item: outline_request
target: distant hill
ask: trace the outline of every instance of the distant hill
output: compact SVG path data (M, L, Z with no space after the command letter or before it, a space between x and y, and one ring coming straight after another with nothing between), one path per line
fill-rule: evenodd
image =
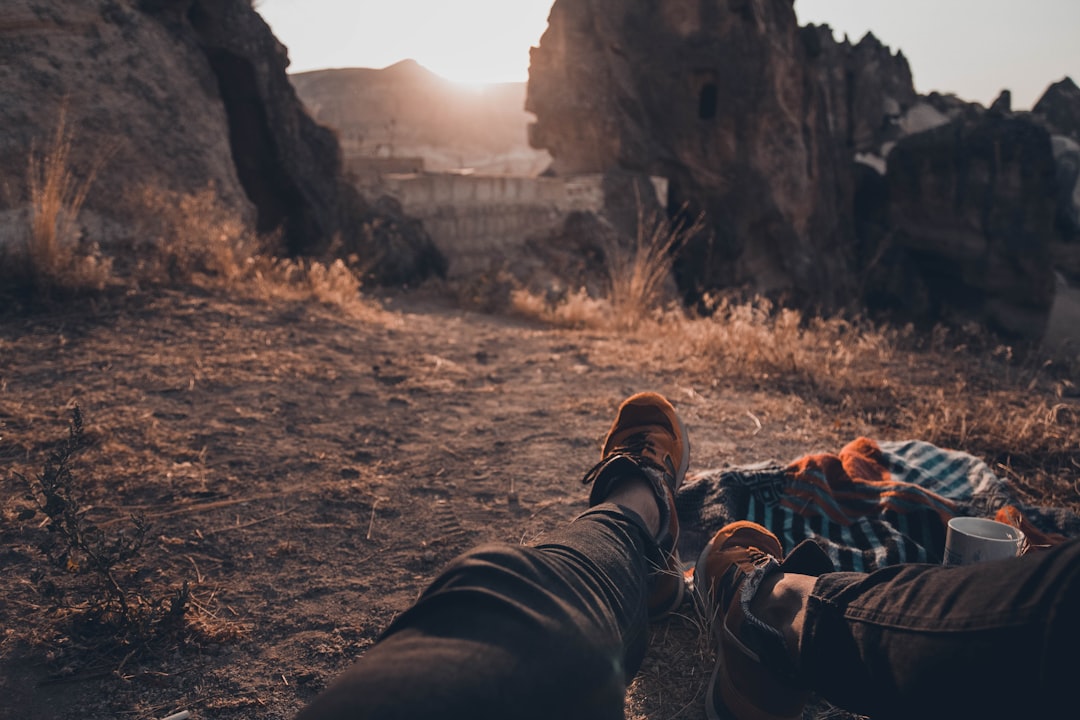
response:
M547 167L551 156L528 146L526 131L534 116L524 110L526 83L502 83L475 89L446 80L409 59L382 69L354 68L332 69L291 74L290 78L298 94L315 119L337 131L346 157L424 157L426 169L443 171L469 168L482 173L536 175Z

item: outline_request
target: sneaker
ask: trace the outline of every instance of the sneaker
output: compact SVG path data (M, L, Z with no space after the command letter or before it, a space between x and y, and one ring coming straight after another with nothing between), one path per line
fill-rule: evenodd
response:
M583 482L592 485L589 500L590 507L605 501L616 481L631 476L643 476L648 479L658 499L661 531L655 539L660 549L660 560L653 560L648 601L649 618L656 620L668 615L681 604L684 598L685 579L677 551L679 530L675 502L675 494L683 482L689 463L689 438L671 403L659 394L646 392L633 395L622 403L603 444L600 463L587 473Z
M802 542L787 560L783 560L783 549L777 537L761 525L748 521L737 521L724 527L715 534L700 555L693 572L696 592L703 603L717 639L717 661L707 690L706 707L708 720L798 720L811 692L800 684L783 634L752 615L749 610L751 600L765 578L781 570L816 575L833 570L832 563L822 549L813 542Z

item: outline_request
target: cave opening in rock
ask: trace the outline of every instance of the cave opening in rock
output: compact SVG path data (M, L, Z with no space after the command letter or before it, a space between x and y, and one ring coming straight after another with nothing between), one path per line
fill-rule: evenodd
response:
M308 243L305 205L301 194L281 164L280 155L269 126L266 109L257 91L255 71L250 62L230 52L214 49L206 53L217 79L228 122L230 145L239 180L245 192L256 208L256 229L261 235L281 231L286 251L292 255L301 254Z
M718 89L715 83L710 82L705 84L702 88L699 95L698 112L699 118L703 120L710 120L716 117L718 102Z

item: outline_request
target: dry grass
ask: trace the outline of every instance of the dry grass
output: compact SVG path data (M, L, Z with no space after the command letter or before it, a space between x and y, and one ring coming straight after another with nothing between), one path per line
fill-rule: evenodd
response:
M341 259L324 261L278 257L274 252L277 237L258 237L249 224L221 203L214 188L210 186L197 193L185 194L144 187L137 199L145 225L138 229L139 243L132 253L135 260L128 273L130 280L139 285L181 286L190 284L219 289L257 299L314 300L323 304L336 306L353 314L370 315L378 309L361 294L362 285L358 274Z
M672 272L676 251L688 240L704 230L704 219L700 216L692 222L684 220L669 220L661 216L647 214L639 205L636 235L628 242L615 234L601 238L604 256L604 281L600 297L594 297L584 288L569 293L555 303L526 289L513 290L510 297L511 311L519 315L536 318L561 327L598 329L618 332L635 330L673 312L675 292Z
M379 309L362 295L359 275L342 260L284 259L274 254L275 237L259 237L245 220L221 203L212 185L196 193L183 193L145 186L129 198L141 221L133 231L134 239L113 249L114 257L95 244L74 242L75 220L84 200L90 181L77 182L67 163L72 137L59 130L52 150L43 158L31 155L32 226L26 248L3 260L8 272L0 280L0 286L17 298L51 298L92 297L103 293L192 286L220 290L258 299L312 300L369 317Z
M637 230L632 243L627 246L621 245L613 234L606 244L605 257L607 276L606 298L610 305L609 326L615 329L632 330L655 313L671 297L672 271L676 251L689 239L702 232L705 226L701 215L692 224L681 220L672 221L658 215L648 216L639 204Z
M811 316L760 298L748 300L714 299L706 303L707 313L693 316L655 306L631 328L619 320L610 298L592 298L582 291L553 306L527 293L517 293L513 312L528 314L556 325L628 332L643 344L643 355L662 357L672 373L708 378L712 381L771 388L815 406L841 426L861 428L879 439L914 438L977 455L1014 483L1020 493L1044 503L1080 509L1080 493L1070 479L1080 470L1080 438L1079 363L1045 355L1035 347L1012 347L979 328L936 328L922 335L911 327L889 327L861 318Z
M134 190L126 200L140 221L132 229L132 239L105 250L90 238L81 237L79 217L105 153L94 167L80 173L73 165L72 152L76 139L62 111L43 153L32 147L28 156L27 185L29 200L26 242L20 247L0 248L0 294L16 301L62 300L157 287L197 286L220 289L258 298L310 299L368 315L377 310L362 296L359 275L341 260L321 261L279 258L274 252L277 237L258 237L247 220L221 202L213 185L190 194L150 186ZM350 258L350 265L359 266L358 258Z
M685 362L722 369L724 375L785 390L810 401L842 420L850 419L883 435L921 440L969 452L987 460L1001 473L1029 475L1035 495L1052 499L1053 503L1080 507L1076 490L1057 481L1080 470L1080 406L1076 399L1077 365L1047 358L1034 347L1019 351L972 327L958 332L939 328L922 338L911 328L890 328L859 319L808 317L795 310L779 308L760 300L742 304L720 303L714 315L669 323L667 346L686 349Z
M15 282L25 283L26 289L38 295L49 295L65 290L102 289L111 276L111 263L100 255L94 244L80 242L77 221L96 173L96 166L80 178L72 168L71 155L74 139L67 125L65 112L61 109L52 138L41 154L34 145L28 156L27 181L30 203L30 220L25 246L8 259L9 268L16 271Z
M146 284L178 285L209 281L228 285L243 277L249 259L260 254L264 243L241 217L220 202L215 188L211 185L196 193L182 193L154 187L143 187L134 193L131 201L141 222L135 229L135 240L131 249L132 261L125 274L135 282Z

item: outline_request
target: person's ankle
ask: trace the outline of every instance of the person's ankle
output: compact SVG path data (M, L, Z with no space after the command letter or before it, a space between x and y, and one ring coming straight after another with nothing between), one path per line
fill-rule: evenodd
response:
M644 477L630 476L616 480L610 492L604 500L618 505L633 511L643 520L649 532L655 537L661 532L661 516L656 492L648 479Z
M749 606L750 613L764 623L780 632L783 637L793 667L798 667L799 645L808 597L817 579L811 576L788 573L781 571L765 578L757 590Z

